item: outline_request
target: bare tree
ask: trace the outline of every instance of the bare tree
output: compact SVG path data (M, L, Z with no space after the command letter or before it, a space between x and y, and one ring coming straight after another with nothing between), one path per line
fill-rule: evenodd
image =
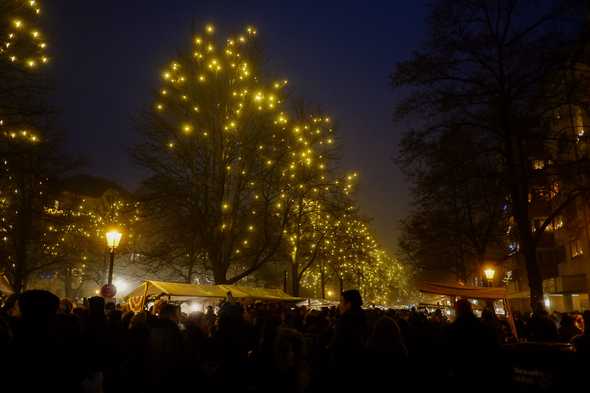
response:
M516 224L519 245L525 260L533 308L542 307L543 292L542 279L537 261L535 236L529 211L529 193L532 187L530 159L539 151L548 152L555 143L555 131L549 125L557 108L574 105L583 106L585 85L577 78L575 83L568 77L579 62L580 32L583 26L584 4L579 1L561 1L541 3L532 1L500 0L456 1L442 0L435 4L430 20L431 33L426 45L409 60L398 64L392 78L394 87L410 87L411 93L396 109L397 116L420 115L419 127L414 132L424 138L435 138L449 130L460 128L472 130L485 137L489 144L488 149L496 153L499 172L505 185L510 211ZM540 232L550 223L553 216L578 195L578 188L563 186Z

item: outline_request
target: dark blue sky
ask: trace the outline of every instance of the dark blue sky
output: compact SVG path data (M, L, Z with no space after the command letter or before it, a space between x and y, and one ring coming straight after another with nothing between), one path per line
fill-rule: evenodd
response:
M144 105L150 104L150 92L159 86L162 66L170 61L176 50L189 44L191 24L201 27L205 22L214 22L220 35L229 35L249 24L255 25L274 74L287 79L295 95L320 106L334 118L343 152L342 168L358 170L361 176L359 200L363 213L375 219L373 225L381 242L390 249L394 248L397 223L407 209L408 187L392 161L402 129L391 121L395 97L388 83L388 76L396 62L408 57L424 36L427 7L424 0L355 1L279 1L115 0L88 1L53 0L45 2L44 18L51 37L52 66L50 71L56 83L56 104L62 112L60 122L67 132L69 149L89 160L88 172L111 178L133 190L141 178L141 173L128 158L127 149L137 141L132 118Z

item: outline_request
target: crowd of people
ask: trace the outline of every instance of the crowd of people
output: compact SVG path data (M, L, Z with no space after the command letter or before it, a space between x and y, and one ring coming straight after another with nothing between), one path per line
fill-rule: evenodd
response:
M558 322L541 309L526 319L515 313L515 329L487 309L477 319L468 300L460 300L456 303L454 320L450 322L440 310L430 314L413 310L363 309L361 295L356 289L343 292L339 307L316 310L279 303L258 303L243 305L230 299L221 303L217 311L210 306L206 312L181 313L180 305L158 301L148 310L136 313L96 296L79 306L43 290L31 290L5 299L0 318L0 349L4 386L14 383L20 391L99 392L159 392L215 390L223 392L237 389L248 392L308 392L381 390L384 382L393 387L412 385L421 389L454 386L454 391L471 390L476 386L492 391L509 385L511 370L501 345L517 340L512 331L517 330L520 340L572 342L580 353L590 352L590 312L585 312L581 322L564 313ZM495 375L482 386L482 374ZM577 326L584 323L584 332Z

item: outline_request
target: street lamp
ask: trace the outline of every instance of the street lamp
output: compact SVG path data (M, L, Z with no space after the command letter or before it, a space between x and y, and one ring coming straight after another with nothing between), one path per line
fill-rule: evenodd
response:
M119 246L122 237L122 233L117 230L110 230L105 233L107 246L110 251L110 259L107 284L110 288L111 284L112 286L113 268L116 248Z
M496 271L495 270L493 267L489 267L483 270L484 274L489 286L491 287L495 276Z
M327 295L329 298L333 296L333 292L332 290L328 290L327 293Z

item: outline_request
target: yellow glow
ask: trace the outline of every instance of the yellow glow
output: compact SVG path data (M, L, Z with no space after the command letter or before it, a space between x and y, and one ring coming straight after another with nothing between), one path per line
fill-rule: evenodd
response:
M494 268L493 267L489 267L483 270L485 276L487 280L492 281L494 278L496 272Z
M110 230L105 234L107 245L110 249L116 249L119 245L122 237L122 233L117 230L113 229L114 230Z

